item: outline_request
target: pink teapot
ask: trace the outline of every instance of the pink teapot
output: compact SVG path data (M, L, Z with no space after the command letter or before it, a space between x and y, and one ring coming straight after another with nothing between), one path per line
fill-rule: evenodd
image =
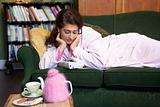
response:
M46 77L45 81L41 78L43 77L38 77L38 78L41 82L41 87L43 91L44 100L47 102L58 102L63 101L67 99L68 99L68 97L72 94L73 90L71 82L66 80L65 76L61 73L59 73L59 71L55 69L51 69L48 71L47 78ZM70 87L70 91L69 93L68 87L68 83Z

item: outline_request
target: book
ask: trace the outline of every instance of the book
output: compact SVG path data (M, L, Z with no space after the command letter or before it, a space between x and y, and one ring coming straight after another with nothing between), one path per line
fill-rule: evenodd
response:
M23 41L23 31L22 26L17 26L17 32L16 37L17 35L17 41L23 42L21 41Z
M20 20L22 21L26 21L25 15L23 13L21 7L23 6L17 5L18 14L20 15Z
M12 20L13 22L13 17L12 17L10 9L7 9L7 21L11 22Z
M23 37L23 41L29 41L29 35L28 31L29 33L27 26L22 26L22 31L23 35L22 33Z
M24 21L29 21L28 14L25 8L27 8L23 6L19 6L21 12L24 18Z
M14 46L13 45L9 45L9 61L12 61L16 60L16 54L14 48Z
M30 8L29 10L28 8L29 16L30 21L36 21L36 20Z
M29 8L33 14L34 18L35 16L36 21L40 21L40 19L36 11L36 8L32 6L30 7Z
M40 19L40 21L48 21L48 19L46 15L43 10L44 9L37 9L36 12L37 12Z
M70 69L79 69L84 67L84 64L83 63L79 61L75 62L76 61L67 61L63 62L59 62L58 65L58 66Z
M10 14L11 12L12 21L18 21L17 17L16 16L12 6L9 6Z
M14 25L9 25L7 26L8 34L8 41L13 42L11 41L16 41L16 26Z
M16 5L12 7L14 12L14 14L17 19L17 21L23 21L23 16L21 14L17 5Z
M50 7L48 6L42 6L42 8L49 20L50 21L55 21L56 19L56 18L52 12Z
M51 8L52 12L56 17L58 13L59 13L57 9L56 10L55 6L52 6Z
M58 5L56 5L56 7L59 13L61 10L62 10L60 6Z
M25 21L31 21L29 15L29 8L22 6L24 7L22 7L25 14L27 20Z

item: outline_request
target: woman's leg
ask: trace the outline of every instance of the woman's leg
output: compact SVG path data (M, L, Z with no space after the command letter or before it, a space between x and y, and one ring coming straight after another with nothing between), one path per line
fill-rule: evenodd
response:
M138 41L140 42L138 42L136 47L137 49L137 58L139 58L138 60L145 66L156 67L160 67L160 41L153 39L150 38L145 36L144 37L142 36L143 37L139 39L142 39Z

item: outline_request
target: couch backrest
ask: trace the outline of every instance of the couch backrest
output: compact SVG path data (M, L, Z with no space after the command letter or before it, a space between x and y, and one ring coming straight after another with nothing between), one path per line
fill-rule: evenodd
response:
M96 16L84 16L83 18L86 23L96 24L100 26L106 30L110 33L120 34L121 33L131 32L135 32L143 34L156 39L160 40L160 14L159 12L147 11L142 11L140 12L125 13L114 15Z

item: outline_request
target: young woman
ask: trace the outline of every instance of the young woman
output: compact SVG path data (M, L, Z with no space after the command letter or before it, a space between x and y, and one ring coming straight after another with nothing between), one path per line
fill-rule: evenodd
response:
M53 29L49 38L47 39L46 44L48 47L48 49L45 53L40 61L39 65L41 69L45 68L49 68L56 67L58 62L70 60L76 58L82 61L85 65L85 66L100 69L105 69L111 67L127 66L134 67L140 67L144 66L153 67L160 67L160 41L158 41L137 33L128 33L117 35L113 34L103 38L102 39L101 34L89 27L83 25L83 22L81 17L79 13L75 11L69 9L65 9L60 12L57 17L54 28Z

